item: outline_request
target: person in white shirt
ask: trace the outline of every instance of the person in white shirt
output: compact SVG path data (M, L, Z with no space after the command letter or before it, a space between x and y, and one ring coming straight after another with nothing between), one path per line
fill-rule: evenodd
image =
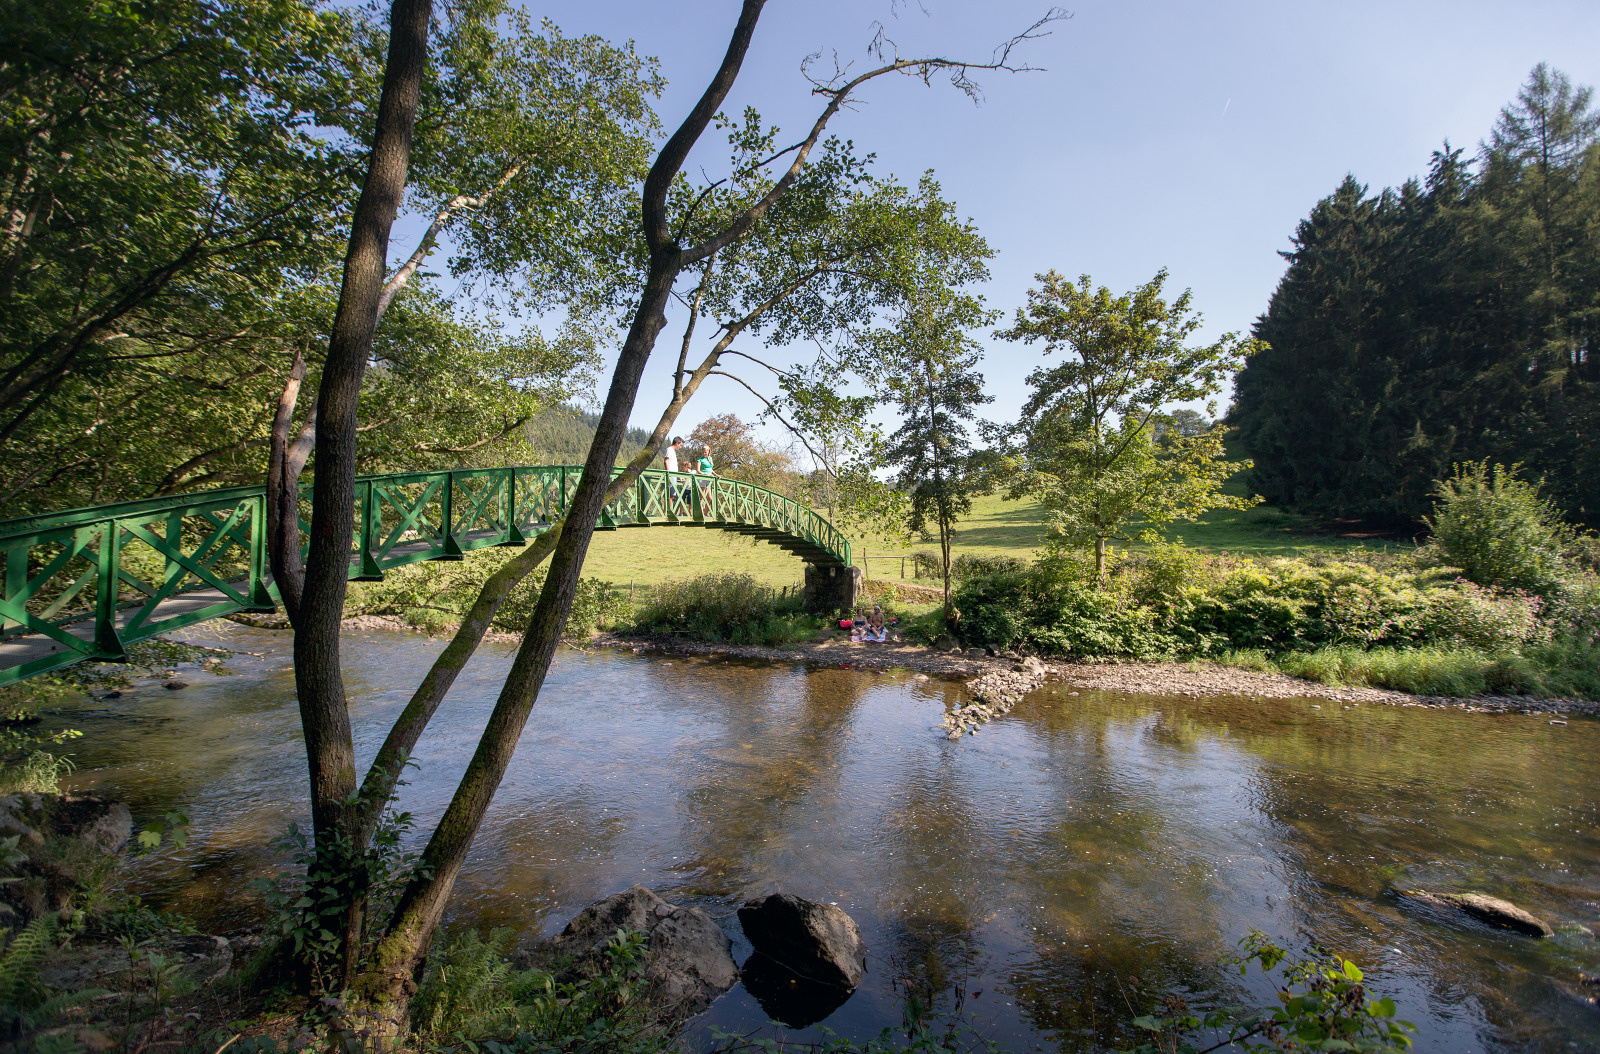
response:
M678 452L684 441L681 437L674 437L663 453L665 468L668 473L679 473ZM669 476L668 485L668 491L671 503L676 504L682 497L679 484Z

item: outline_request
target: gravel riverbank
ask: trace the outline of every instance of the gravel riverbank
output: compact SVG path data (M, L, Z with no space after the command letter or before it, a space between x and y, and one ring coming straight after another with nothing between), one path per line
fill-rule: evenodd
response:
M1398 691L1361 687L1336 687L1279 674L1237 669L1196 662L1123 662L1083 663L1031 660L1026 669L1022 661L985 655L976 651L943 651L901 641L873 644L827 639L782 647L704 643L671 636L634 637L602 632L591 638L587 646L682 654L719 655L782 662L805 662L873 669L899 668L966 680L977 705L989 710L982 720L1009 709L1004 698L1019 695L1046 681L1063 682L1078 690L1190 696L1245 696L1263 699L1303 698L1388 705L1462 709L1470 712L1575 714L1600 717L1600 702L1511 696L1461 698L1414 695ZM345 621L346 628L419 632L395 617L365 616ZM515 642L518 635L491 631L487 639Z
M961 652L946 652L904 642L871 644L834 640L810 642L783 648L706 643L670 637L629 637L600 633L589 645L684 654L717 654L774 661L798 661L869 668L904 668L935 675L958 676L968 681L978 702L992 707L1007 695L1018 695L1049 679L1082 690L1192 696L1247 696L1264 699L1308 698L1334 701L1461 709L1476 712L1527 712L1600 716L1600 702L1497 696L1462 698L1423 696L1376 688L1336 687L1279 674L1237 669L1201 663L1165 662L1072 663L1032 660L1025 666L1022 661Z

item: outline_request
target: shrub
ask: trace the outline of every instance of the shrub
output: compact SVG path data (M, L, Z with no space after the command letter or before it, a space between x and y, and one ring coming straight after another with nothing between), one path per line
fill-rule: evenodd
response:
M999 650L1019 647L1045 654L1084 657L1136 656L1143 657L1171 653L1171 643L1155 630L1152 613L1122 605L1115 593L1091 588L1082 582L1076 562L1048 558L1032 566L1012 566L964 579L953 597L961 613L960 630L963 641Z
M989 557L965 554L956 557L952 563L952 576L959 579L1009 572L1025 572L1029 566L1026 561L1013 557L997 556Z
M665 583L656 587L635 616L635 629L660 632L681 632L699 640L782 646L814 633L820 622L804 613L798 592L785 596L745 574L724 573Z
M1513 650L1532 639L1541 632L1539 617L1542 602L1539 597L1519 591L1498 594L1463 579L1457 581L1453 588L1431 592L1419 620L1419 639L1427 643L1443 645L1460 645L1491 653Z
M1564 524L1555 504L1539 496L1539 484L1516 479L1517 465L1507 468L1485 462L1456 465L1452 478L1435 482L1435 515L1427 522L1433 533L1433 543L1446 562L1461 569L1467 578L1480 585L1542 592L1554 586L1563 562L1563 551L1572 541L1572 530Z
M942 557L937 551L919 550L912 553L912 565L915 577L925 577L942 578L943 568Z
M1207 576L1208 564L1205 553L1185 546L1179 538L1176 542L1157 542L1147 556L1136 566L1131 587L1131 595L1140 604L1161 608L1170 608Z
M589 578L582 578L578 583L564 633L570 639L583 640L596 630L608 628L627 619L631 612L631 605L627 598L609 583ZM493 619L493 625L499 629L516 632L525 630L530 621L545 580L545 570L541 568L529 575L512 590ZM472 587L471 594L462 605L463 612L475 598L481 586L481 581Z
M448 631L476 601L484 582L503 565L505 558L499 549L488 549L466 554L464 560L425 562L390 570L379 583L352 583L347 598L345 615L394 615L408 624L434 632ZM608 627L627 618L630 612L629 601L608 583L588 578L579 581L565 633L568 638L582 640L595 630ZM493 618L494 628L518 633L527 627L545 579L546 569L541 567L527 575L511 592Z
M1556 638L1566 639L1581 644L1600 645L1600 578L1592 576L1566 578L1550 595L1542 611L1542 616Z

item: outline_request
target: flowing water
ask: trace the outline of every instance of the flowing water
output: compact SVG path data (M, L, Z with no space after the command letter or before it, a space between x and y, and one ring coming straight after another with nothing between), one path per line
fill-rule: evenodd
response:
M1135 1038L1128 1020L1166 991L1270 1002L1271 990L1218 964L1253 927L1300 951L1315 942L1354 958L1420 1029L1420 1051L1600 1051L1600 1010L1584 1002L1579 970L1600 967L1600 945L1569 926L1600 928L1600 722L1295 700L1197 699L1041 689L983 732L952 743L933 730L962 687L915 674L570 650L560 655L453 898L449 926L511 925L531 936L552 933L590 900L637 883L708 911L747 956L734 911L744 899L779 889L842 905L860 924L870 947L868 981L823 1023L841 1034L865 1035L900 1020L898 981L914 977L963 1000L979 1031L1015 1050L1087 1050ZM227 675L187 674L188 690L165 691L153 680L115 700L86 703L68 722L84 730L75 782L127 798L139 819L182 804L193 809L190 847L146 865L136 878L149 899L220 931L252 921L260 903L248 882L281 866L264 844L307 811L287 635L223 625L189 634L239 650ZM491 705L511 650L490 645L465 672L429 730L401 803L426 830L445 805ZM349 634L343 643L358 753L364 764L442 643L404 634ZM1542 942L1405 906L1384 892L1393 884L1443 890L1480 889L1508 897L1568 931ZM698 1028L752 1029L769 1016L742 987L715 1003Z

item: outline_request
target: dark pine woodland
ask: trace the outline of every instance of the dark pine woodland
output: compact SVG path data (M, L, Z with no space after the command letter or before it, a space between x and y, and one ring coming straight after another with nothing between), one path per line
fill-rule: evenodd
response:
M1253 357L1237 377L1232 420L1256 466L1248 484L1269 501L1329 516L1409 521L1429 512L1432 480L1448 475L1453 463L1487 458L1524 467L1575 520L1600 526L1600 250L1600 115L1592 107L1592 91L1541 64L1505 111L1472 163L1447 145L1434 155L1428 178L1373 196L1350 176L1297 227L1287 271L1255 333L1272 347Z

